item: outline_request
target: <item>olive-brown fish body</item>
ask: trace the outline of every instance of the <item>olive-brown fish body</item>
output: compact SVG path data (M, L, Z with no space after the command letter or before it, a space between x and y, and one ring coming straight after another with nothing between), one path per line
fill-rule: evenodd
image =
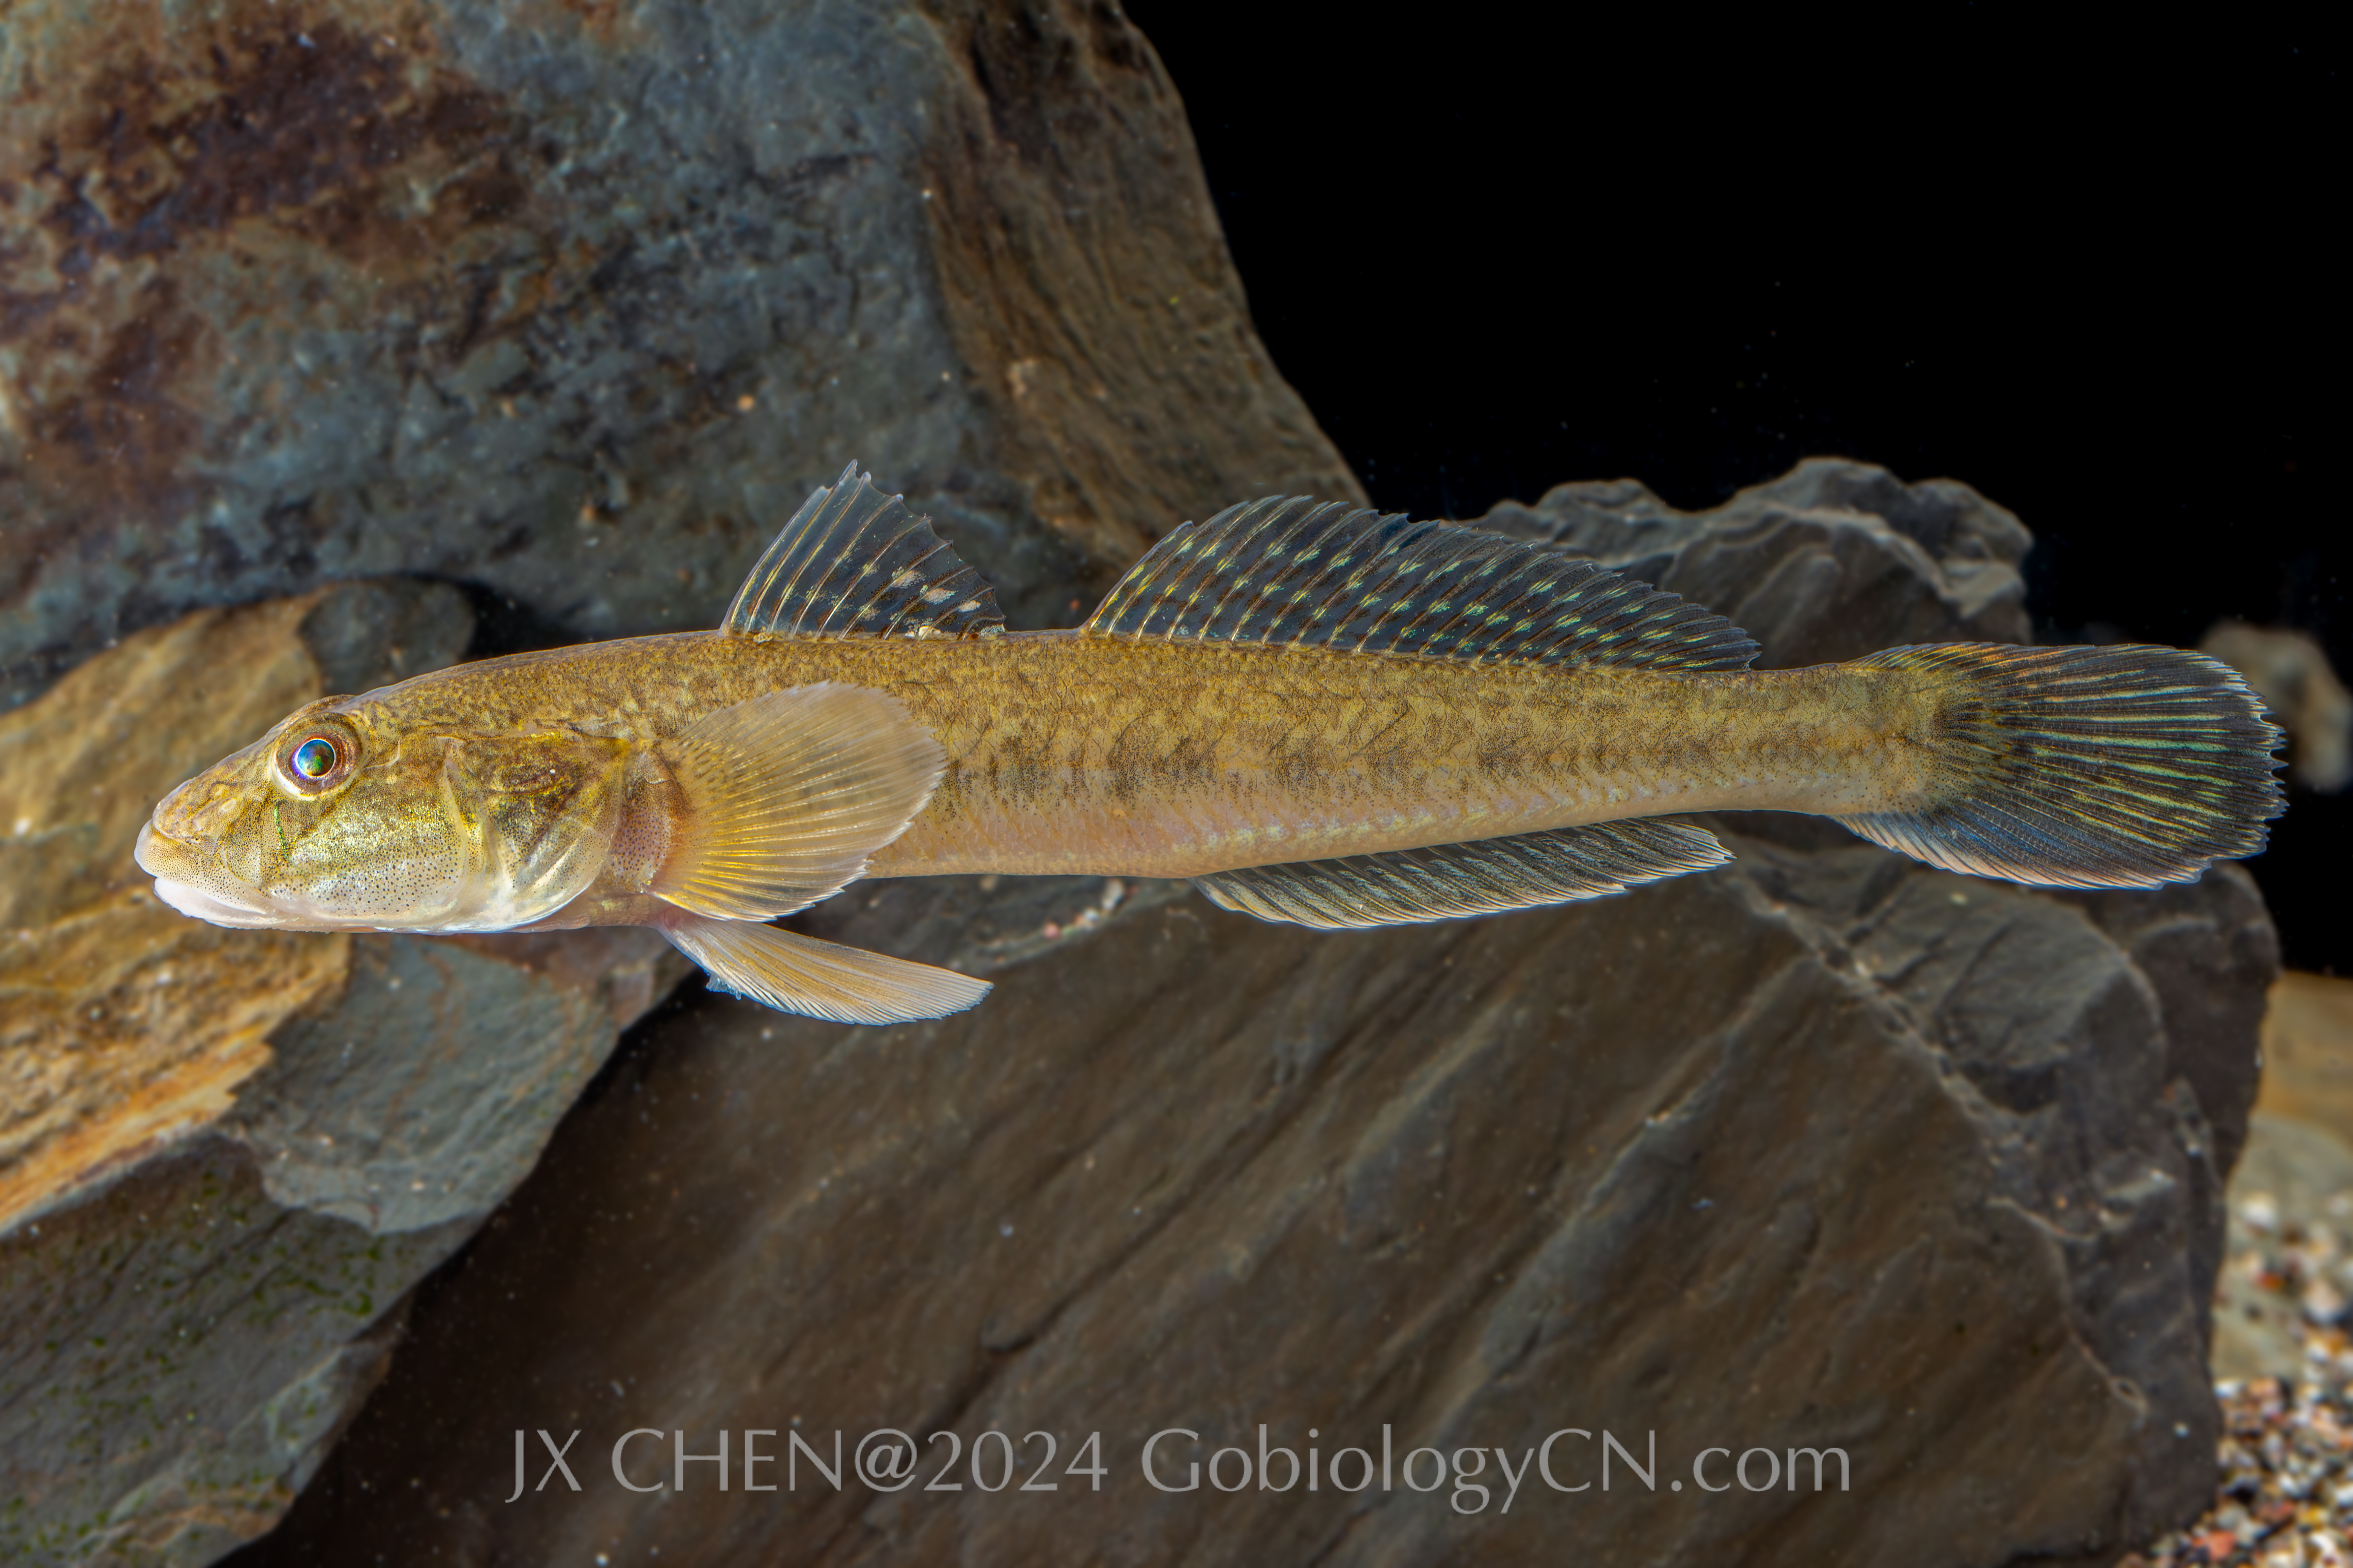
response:
M2192 879L2215 858L2255 852L2280 802L2268 748L2278 737L2236 675L2203 657L2166 648L1907 647L1815 669L1753 671L1756 643L1719 616L1591 564L1491 534L1273 497L1171 531L1075 632L1008 632L977 574L853 469L811 496L754 568L717 632L643 637L486 660L306 708L159 804L137 855L174 907L222 924L457 932L637 922L659 930L727 988L777 1006L851 1023L931 1017L973 1005L986 983L882 954L842 949L770 923L865 876L979 873L1188 877L1217 904L1262 918L1335 928L1467 917L1608 894L1724 863L1729 853L1684 812L1765 808L1829 815L1870 839L1949 869L2061 886L2127 887Z
M1429 658L1019 634L975 640L796 640L695 633L613 641L460 666L378 697L392 728L413 731L442 726L525 733L574 726L652 751L708 713L776 689L838 681L889 694L941 742L947 762L936 790L902 835L872 857L869 876L978 873L1188 877L1238 868L1385 851L1664 813L1732 808L1846 813L1883 809L1916 792L1924 766L1917 738L1934 721L1927 684L1901 671L1830 666L1797 671L1691 675L1534 666L1463 666Z

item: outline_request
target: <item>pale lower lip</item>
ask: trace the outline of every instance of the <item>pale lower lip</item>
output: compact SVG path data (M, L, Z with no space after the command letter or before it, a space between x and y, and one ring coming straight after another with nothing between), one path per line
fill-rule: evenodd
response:
M154 892L163 902L185 914L217 924L235 926L256 926L274 923L269 914L252 904L226 899L173 873L188 868L198 860L183 843L157 833L151 822L142 827L134 850L134 861L154 878Z
M271 927L280 923L280 918L268 911L228 902L190 883L158 876L153 886L158 899L184 914L216 924L239 927Z

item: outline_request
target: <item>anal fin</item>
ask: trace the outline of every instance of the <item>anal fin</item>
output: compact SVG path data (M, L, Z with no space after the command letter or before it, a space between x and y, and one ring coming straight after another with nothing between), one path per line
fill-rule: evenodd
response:
M681 795L673 843L649 891L682 910L716 919L765 921L825 899L861 874L871 855L897 837L926 802L944 766L944 752L929 731L914 721L896 698L861 687L824 683L772 692L710 713L663 748Z
M1686 824L1658 819L1634 819L1356 857L1263 866L1194 878L1194 884L1220 907L1262 919L1330 930L1458 919L1610 895L1632 886L1725 865L1732 858L1709 832Z
M972 1007L990 991L990 984L953 971L839 945L762 923L688 917L664 924L664 935L708 973L718 988L783 1011L844 1024L885 1025L939 1017Z

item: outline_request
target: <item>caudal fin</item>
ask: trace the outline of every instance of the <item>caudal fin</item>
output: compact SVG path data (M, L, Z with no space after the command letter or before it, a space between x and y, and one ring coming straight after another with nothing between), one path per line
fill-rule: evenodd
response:
M1958 644L1891 648L1857 662L1864 667L1909 671L1928 679L1936 696L1927 798L1912 809L1839 817L1862 837L1943 868L2031 884L2080 887L2143 887L2195 880L2211 861L2256 855L2265 844L2265 822L2285 808L2270 751L2283 740L2239 675L2215 659L2175 648L2132 645L2044 647Z

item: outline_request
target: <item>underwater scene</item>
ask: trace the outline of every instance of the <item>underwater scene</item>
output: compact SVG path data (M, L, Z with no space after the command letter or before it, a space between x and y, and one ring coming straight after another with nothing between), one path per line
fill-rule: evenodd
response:
M1080 0L145 0L97 10L36 0L0 11L0 1559L29 1565L1122 1563L2348 1568L2353 1555L2353 609L2321 379L2341 330L2321 229L2336 58L2294 16L2146 37L1966 11L1832 25L1526 10L1440 14Z

